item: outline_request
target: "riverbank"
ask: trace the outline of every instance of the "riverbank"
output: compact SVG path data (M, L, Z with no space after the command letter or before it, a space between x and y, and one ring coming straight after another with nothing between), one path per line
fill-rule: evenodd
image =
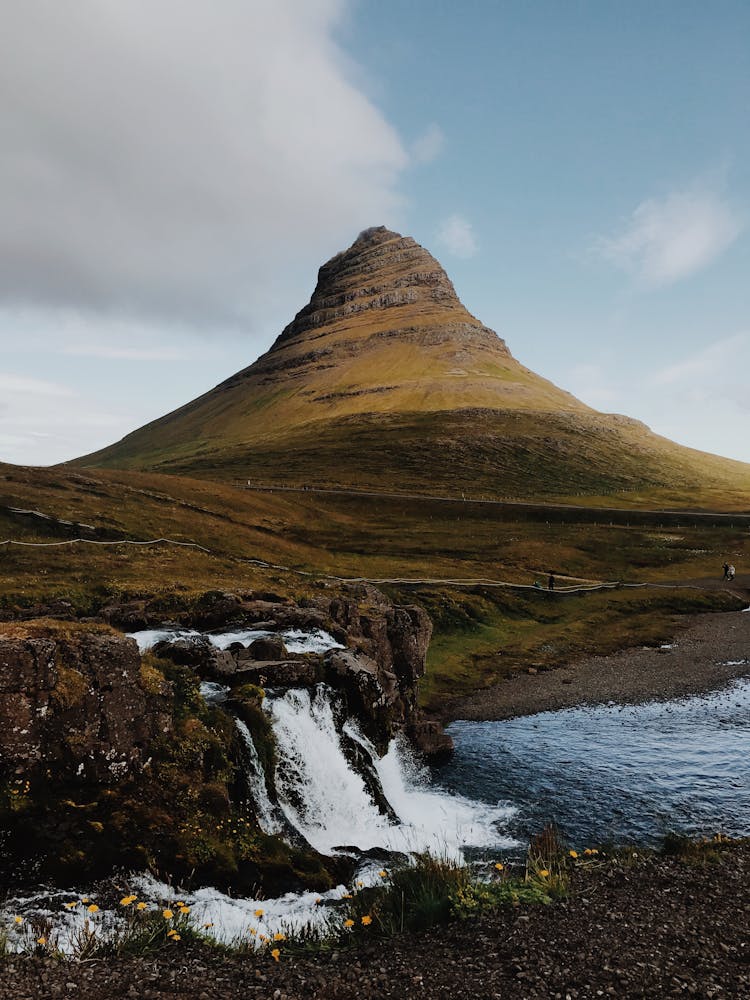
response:
M349 949L292 955L282 952L277 964L269 954L223 954L202 947L177 945L152 957L127 957L78 963L49 959L6 957L0 964L0 996L5 1000L75 997L97 1000L137 997L146 1000L180 997L184 1000L231 1000L242 997L282 1000L395 997L446 1000L461 996L523 1000L555 998L690 996L743 997L750 995L750 844L746 841L690 850L680 857L632 855L573 866L569 897L550 905L505 906L477 919L460 920L428 932L381 939Z
M552 670L517 672L501 683L449 703L442 713L443 720L495 721L583 705L596 705L609 703L632 704L683 697L720 688L733 679L750 675L750 611L693 615L676 619L672 635L661 646L629 648L607 656L591 656Z

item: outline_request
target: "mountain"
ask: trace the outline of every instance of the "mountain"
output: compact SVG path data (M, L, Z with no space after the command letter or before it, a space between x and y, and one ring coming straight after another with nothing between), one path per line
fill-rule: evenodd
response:
M467 312L440 263L412 239L379 226L362 232L351 246L321 266L312 299L286 327L266 354L204 395L74 464L146 470L218 479L425 490L511 496L607 494L627 489L676 491L687 496L694 489L750 483L750 467L684 448L651 433L643 424L623 416L599 413L517 362L502 339Z

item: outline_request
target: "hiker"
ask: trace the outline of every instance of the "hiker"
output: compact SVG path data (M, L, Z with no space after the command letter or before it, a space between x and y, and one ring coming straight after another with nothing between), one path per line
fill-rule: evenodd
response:
M727 581L732 581L735 576L735 566L730 564L728 567L727 576Z
M533 584L533 587L536 589L541 589L541 585L539 581L540 580L535 580Z
M548 591L554 591L555 587L555 579L554 574L550 573L548 581Z
M723 565L723 578L724 580L728 579L729 565L726 561Z

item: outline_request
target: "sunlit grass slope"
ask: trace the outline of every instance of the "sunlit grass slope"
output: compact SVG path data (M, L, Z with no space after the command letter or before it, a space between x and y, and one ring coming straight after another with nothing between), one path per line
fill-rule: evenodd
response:
M709 495L750 495L750 466L683 448L651 433L644 425L625 417L598 413L517 362L501 339L465 310L439 263L414 241L381 228L364 232L352 246L322 267L314 294L265 355L206 394L76 464L111 468L142 469L226 481L233 479L366 487L512 497L608 496L621 490L670 495L676 503L690 507Z

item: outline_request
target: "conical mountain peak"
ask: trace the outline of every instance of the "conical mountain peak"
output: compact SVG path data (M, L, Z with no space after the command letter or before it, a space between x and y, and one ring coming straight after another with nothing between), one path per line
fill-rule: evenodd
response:
M81 463L278 482L354 483L433 491L441 481L446 494L461 488L520 496L590 492L602 494L613 489L703 481L715 474L722 483L735 472L718 459L704 460L657 437L627 418L600 414L517 362L499 337L467 311L439 262L413 239L381 226L363 230L351 245L321 266L313 295L262 358L194 401L138 430Z
M420 325L418 317L427 315L441 326L447 321L469 322L480 330L485 330L463 307L448 276L435 258L412 238L379 226L363 230L352 245L329 260L319 270L317 284L310 301L283 331L271 350L307 334L366 313L367 326L373 321L381 328L413 325L402 322L406 311Z

